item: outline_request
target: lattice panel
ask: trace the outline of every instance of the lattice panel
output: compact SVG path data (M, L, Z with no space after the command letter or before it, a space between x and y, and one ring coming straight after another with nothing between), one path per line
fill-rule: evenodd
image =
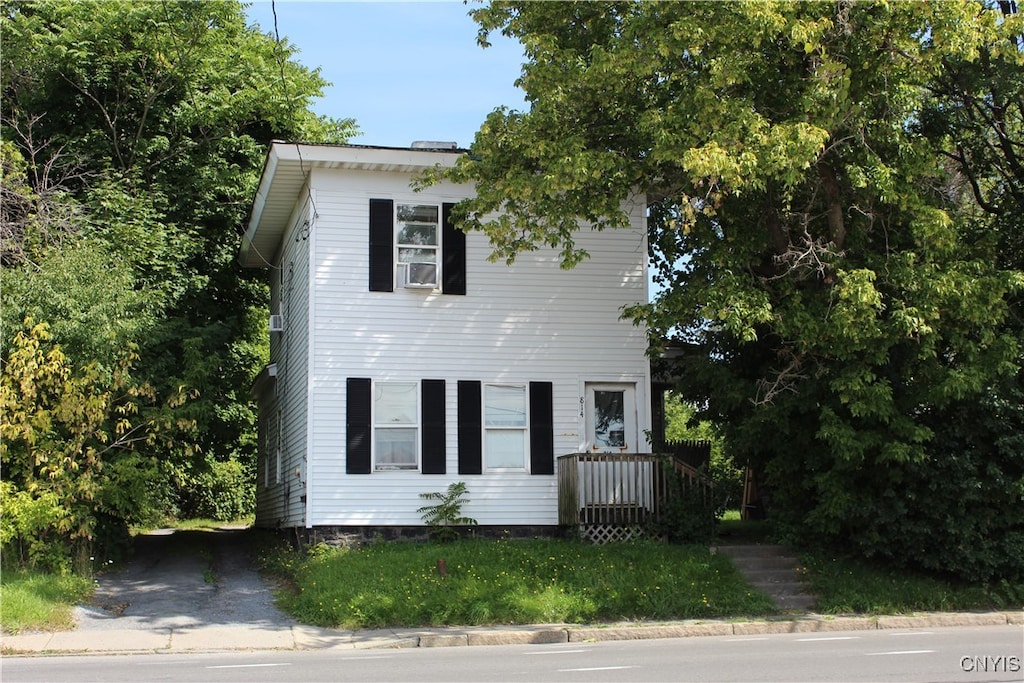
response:
M645 534L641 526L631 526L600 524L592 524L580 526L580 534L583 539L596 544L618 543L625 542L641 537Z

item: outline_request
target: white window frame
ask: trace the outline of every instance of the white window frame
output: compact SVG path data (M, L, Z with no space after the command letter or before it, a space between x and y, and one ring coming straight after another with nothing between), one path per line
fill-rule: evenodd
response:
M263 470L264 488L268 488L271 484L272 438L272 421L270 416L265 413L261 416L262 440Z
M509 383L492 382L483 384L483 393L481 403L481 423L483 427L483 457L484 471L493 472L528 472L530 460L529 456L530 450L529 387L528 383L509 382ZM488 392L503 388L513 388L522 390L523 400L523 420L521 425L488 425ZM522 435L522 443L521 464L516 466L500 465L491 465L492 453L489 447L489 435L496 434L500 432L514 432Z
M394 241L395 245L394 260L400 286L435 290L440 287L441 260L441 248L443 221L443 207L439 204L410 201L404 202L395 200L394 205ZM415 224L430 225L426 222L405 221L400 218L403 207L417 208L426 207L434 209L436 213L436 219L433 224L435 240L434 244L423 245L419 244L405 243L400 240L402 229L405 225ZM409 284L408 275L408 265L412 263L429 263L424 261L402 260L402 249L413 249L433 251L433 261L429 262L433 264L435 276L433 283L428 285L417 285Z
M421 468L422 413L421 404L421 390L419 381L413 380L388 380L372 382L371 407L372 441L371 441L373 472L418 472ZM379 417L377 402L378 389L390 385L411 385L415 400L412 422L390 423L378 422ZM381 464L378 449L378 430L407 429L414 431L414 462L409 465Z

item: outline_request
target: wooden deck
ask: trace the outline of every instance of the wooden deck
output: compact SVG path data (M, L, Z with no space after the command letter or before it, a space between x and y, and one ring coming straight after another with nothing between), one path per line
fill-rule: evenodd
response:
M666 502L678 495L709 494L713 484L706 476L693 467L672 456L656 454L630 454L576 453L558 458L559 495L559 524L565 527L575 527L592 540L624 540L637 534L646 524L657 520Z

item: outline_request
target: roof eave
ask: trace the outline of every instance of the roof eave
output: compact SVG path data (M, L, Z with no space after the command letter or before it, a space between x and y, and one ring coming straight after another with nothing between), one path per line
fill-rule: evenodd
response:
M313 169L343 169L392 172L419 173L429 168L453 166L465 150L444 150L291 143L276 141L271 144L252 206L248 223L240 244L239 261L243 267L272 267L275 254L268 252L279 244L286 225L267 225L264 219L268 204L273 201L286 202L291 207ZM281 173L286 169L300 172L287 174Z

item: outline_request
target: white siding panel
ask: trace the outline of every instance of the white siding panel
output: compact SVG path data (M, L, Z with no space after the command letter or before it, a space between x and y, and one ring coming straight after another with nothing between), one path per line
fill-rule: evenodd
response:
M642 203L632 206L633 228L600 233L582 230L577 241L592 257L570 272L559 269L557 254L550 250L524 254L513 267L487 261L490 249L485 236L476 232L467 236L466 296L455 296L417 290L368 292L368 199L378 197L413 203L455 202L469 194L466 188L443 184L419 193L410 192L408 174L317 170L313 180L316 190L315 256L313 260L315 354L312 367L312 416L311 525L420 525L421 492L442 491L451 481L466 481L471 502L463 511L481 524L557 524L557 476L510 472L460 476L457 471L456 381L509 382L549 381L553 386L555 456L576 451L580 440L580 401L583 380L616 377L639 381L639 430L650 428L647 401L649 382L646 330L620 318L623 307L646 301L647 289L645 230ZM386 472L363 475L345 475L345 380L350 377L420 380L426 378L446 380L447 475L424 475L417 472Z
M278 366L275 404L280 407L282 418L280 441L282 458L280 481L272 470L269 485L265 485L266 478L261 476L257 492L258 524L284 527L305 525L305 483L307 475L306 451L307 439L309 312L309 244L306 222L311 214L307 195L304 191L291 219L291 227L284 237L280 260L271 271L271 311L283 315L284 332L271 334L271 361Z

